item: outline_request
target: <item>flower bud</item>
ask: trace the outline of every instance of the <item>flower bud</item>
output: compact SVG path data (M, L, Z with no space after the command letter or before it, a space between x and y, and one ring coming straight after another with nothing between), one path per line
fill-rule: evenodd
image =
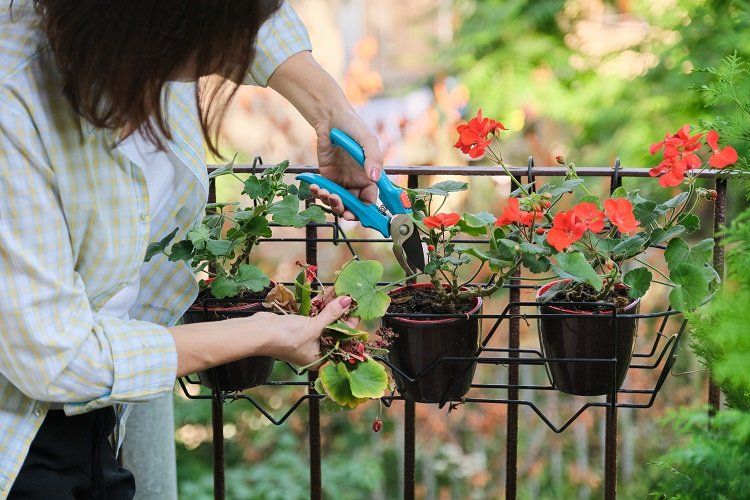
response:
M378 432L381 430L382 426L382 420L378 417L377 416L373 422L372 427L373 432Z
M710 201L716 201L718 196L717 192L715 189L711 189L707 191L707 199Z
M565 165L565 158L563 155L559 155L555 157L555 158L558 164Z
M545 229L542 227L537 227L535 231L536 234L539 235L543 235L545 233Z
M545 209L547 209L551 207L551 202L548 200L544 200L542 203L542 207Z
M435 246L430 244L431 245L427 245L427 247L428 251L432 252L435 251Z
M552 197L551 193L543 193L541 197L547 200L550 200Z

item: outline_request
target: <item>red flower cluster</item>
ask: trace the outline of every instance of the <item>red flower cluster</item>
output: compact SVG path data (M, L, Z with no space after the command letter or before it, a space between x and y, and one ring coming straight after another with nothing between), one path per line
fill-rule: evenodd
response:
M440 213L424 218L423 221L424 225L429 228L434 229L444 229L456 225L460 219L460 215L456 213L450 213L444 214Z
M543 215L539 212L529 212L521 210L518 198L508 198L508 204L503 211L500 217L496 220L495 225L498 226L504 226L512 224L515 224L529 227L532 226L534 221Z
M649 171L652 177L660 176L659 183L664 187L673 187L681 184L687 171L702 167L702 160L695 154L703 145L701 140L704 134L700 133L690 136L690 127L687 123L675 134L666 133L665 139L651 145L650 151L652 155L663 149L663 159L661 163ZM719 136L716 131L710 131L706 137L707 142L713 153L709 161L710 166L717 168L723 168L737 161L737 152L731 145L719 150L718 142Z
M594 233L600 233L605 229L604 225L605 215L618 230L624 233L629 233L637 230L639 224L634 217L632 204L626 198L617 198L604 201L604 213L594 203L584 202L578 204L570 210L561 212L555 215L552 228L547 234L547 242L558 251L562 251L580 239L588 229Z
M476 117L472 118L467 124L463 124L456 127L460 137L454 147L460 150L464 153L475 159L484 155L486 149L491 143L489 136L493 135L497 130L508 130L503 124L490 118L483 118L481 108Z

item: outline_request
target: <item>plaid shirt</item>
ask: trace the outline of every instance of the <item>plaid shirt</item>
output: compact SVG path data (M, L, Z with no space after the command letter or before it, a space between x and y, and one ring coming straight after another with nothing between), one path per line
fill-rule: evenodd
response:
M169 262L163 254L144 264L146 245L178 227L177 242L202 214L208 194L205 157L194 97L194 83L172 83L166 91L168 115L173 139L167 144L184 165L176 189L172 208L150 215L147 189L142 171L112 146L112 132L95 129L76 115L64 97L61 78L35 14L24 1L15 0L12 19L8 12L9 0L0 1L0 500L6 497L51 402L61 402L69 416L123 403L147 401L173 389L177 360L173 339L165 327L175 324L198 293L195 278L187 264ZM292 9L286 5L261 28L256 58L247 81L265 86L273 71L292 54L311 49L306 30ZM140 271L140 293L127 321L99 312L100 308Z

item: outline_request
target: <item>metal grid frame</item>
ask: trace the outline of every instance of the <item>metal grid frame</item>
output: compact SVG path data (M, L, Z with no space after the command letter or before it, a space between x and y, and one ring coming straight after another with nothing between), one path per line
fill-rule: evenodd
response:
M674 364L686 322L677 311L669 310L652 313L620 314L613 310L612 317L662 318L654 342L647 352L634 353L629 369L650 370L662 369L653 388L624 388L608 394L605 401L587 401L571 416L557 426L533 401L519 399L519 390L545 391L556 390L552 385L519 385L519 365L544 365L548 362L580 363L600 362L614 365L617 361L616 352L612 357L598 360L567 358L563 359L545 358L541 350L520 348L520 320L543 318L542 312L521 312L528 308L536 308L537 302L520 300L520 290L536 286L523 284L517 279L512 279L503 287L509 289L509 301L500 314L474 314L477 318L494 320L494 324L482 341L481 350L476 358L447 357L437 360L414 378L400 373L411 381L417 381L442 363L476 361L480 364L508 366L508 384L472 384L472 389L507 391L506 398L464 397L461 403L482 404L504 404L508 406L506 428L506 499L515 499L517 491L518 406L528 406L554 433L562 433L582 414L590 408L604 408L606 412L605 431L605 499L616 499L617 475L617 414L619 408L650 408ZM187 377L178 381L188 399L211 399L212 411L214 474L214 497L220 500L225 497L223 437L223 405L235 401L246 401L275 425L282 425L302 404L307 403L309 412L308 422L310 461L310 499L322 499L320 408L321 395L317 394L313 385L318 373L307 372L307 380L273 381L263 385L305 387L308 391L301 396L279 417L275 417L256 399L245 393L211 391L212 395L192 395L187 386L200 383ZM318 265L318 247L320 243L344 244L356 258L353 243L381 243L391 241L383 238L348 238L335 221L321 224L311 224L306 227L304 238L271 237L265 240L280 243L305 242L307 263ZM388 167L388 174L407 175L409 188L417 188L420 176L437 175L487 176L505 174L500 168L481 166L422 166L416 167ZM413 499L415 492L415 402L404 401L404 499ZM727 182L709 170L701 173L699 177L714 179L717 196L714 208L713 230L716 243L713 265L723 278L724 250L720 231L726 219ZM576 169L580 177L610 177L610 193L621 185L623 177L649 177L647 168L622 169L618 158L612 167L585 167ZM536 167L531 156L526 167L510 167L510 173L519 181L525 177L533 185L536 176L560 177L565 175L565 169L560 167ZM508 348L487 347L502 323L508 321ZM709 380L708 401L713 411L718 411L720 404L720 390ZM253 165L234 167L237 173L255 173L268 167L257 157ZM646 397L646 402L634 403L618 402L618 396L623 394ZM287 173L313 172L317 168L308 166L291 166ZM393 393L380 399L386 407L403 397ZM333 234L330 238L319 237L318 231L323 228L331 229ZM209 202L216 201L215 184L210 182ZM672 335L665 334L667 326L675 322L679 323ZM399 371L385 358L378 358L392 370ZM423 314L398 316L430 317ZM653 362L639 362L650 358ZM291 371L300 375L292 366ZM210 166L209 171L218 167Z

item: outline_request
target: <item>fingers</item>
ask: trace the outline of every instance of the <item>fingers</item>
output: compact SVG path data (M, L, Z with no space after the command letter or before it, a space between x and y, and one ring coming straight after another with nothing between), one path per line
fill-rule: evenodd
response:
M311 185L310 188L311 194L322 201L323 203L327 205L338 215L347 220L353 221L355 218L353 214L345 208L345 207L339 196L335 194L330 194L327 190L319 188L317 185Z
M351 135L363 148L365 155L365 163L364 168L368 178L374 182L379 180L383 166L383 157L377 137L366 127L362 124L362 126L352 127Z
M344 296L332 301L314 318L318 323L318 326L322 329L333 323L344 315L348 310L351 305L352 301L351 297Z

